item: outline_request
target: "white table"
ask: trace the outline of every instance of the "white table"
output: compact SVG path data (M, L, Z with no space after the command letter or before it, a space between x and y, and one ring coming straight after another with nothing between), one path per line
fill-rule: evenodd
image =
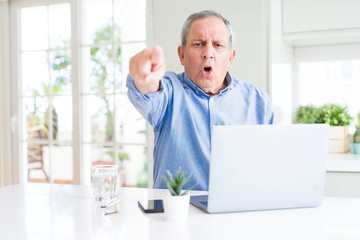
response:
M191 205L187 224L176 224L165 221L164 213L150 214L144 214L137 205L137 200L154 199L160 198L167 194L166 190L122 188L121 193L120 213L103 216L91 196L90 187L71 185L41 184L25 184L0 188L0 240L9 240L74 239L78 240L103 239L107 240L116 239L154 239L158 240L165 239L222 239L270 239L303 240L307 239L326 240L350 240L360 239L360 199L342 198L325 198L321 207L299 209L218 214L209 215ZM192 192L192 194L199 194L202 192Z

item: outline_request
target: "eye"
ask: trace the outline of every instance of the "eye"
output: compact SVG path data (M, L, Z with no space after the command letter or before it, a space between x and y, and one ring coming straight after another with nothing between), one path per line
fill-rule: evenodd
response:
M217 46L219 48L223 46L223 45L219 43L216 43L214 44L216 48Z
M192 44L197 47L199 47L203 44L199 42Z

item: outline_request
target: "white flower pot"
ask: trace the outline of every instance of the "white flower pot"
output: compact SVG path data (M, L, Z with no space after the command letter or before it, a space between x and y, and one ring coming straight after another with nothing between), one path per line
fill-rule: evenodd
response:
M165 196L163 200L164 202L164 206L165 216L166 220L173 222L182 223L186 222L188 218L190 195L177 196L173 196L169 195L171 196Z

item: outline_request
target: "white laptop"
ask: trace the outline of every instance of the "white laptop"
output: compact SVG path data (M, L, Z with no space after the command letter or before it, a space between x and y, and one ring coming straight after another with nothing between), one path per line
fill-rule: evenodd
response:
M315 207L321 205L325 185L326 163L328 150L330 126L326 124L295 124L293 125L253 125L231 126L214 126L212 132L211 158L209 180L209 190L207 196L191 196L191 203L209 213L264 210L294 208Z

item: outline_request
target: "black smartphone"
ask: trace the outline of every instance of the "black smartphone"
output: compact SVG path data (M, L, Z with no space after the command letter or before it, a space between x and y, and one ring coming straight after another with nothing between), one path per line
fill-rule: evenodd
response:
M161 200L146 200L142 201L138 201L138 203L141 209L146 213L157 213L164 212L163 203L163 201Z

